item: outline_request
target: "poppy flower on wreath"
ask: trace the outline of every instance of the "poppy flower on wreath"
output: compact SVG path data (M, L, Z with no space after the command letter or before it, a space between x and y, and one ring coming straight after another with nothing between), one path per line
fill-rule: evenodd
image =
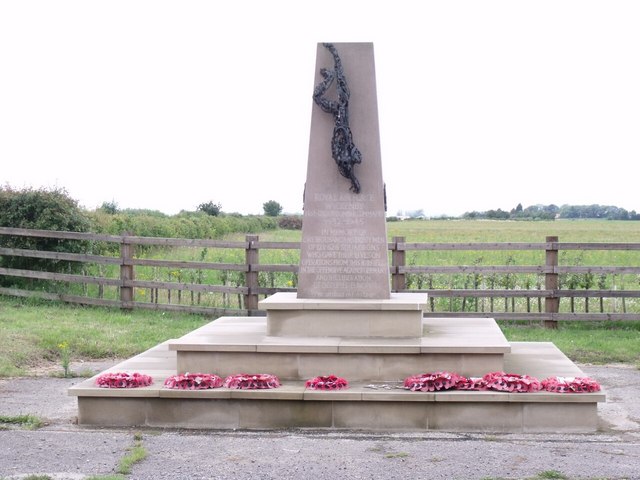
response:
M433 373L424 373L424 374L407 377L404 382L404 387L412 391L432 392L444 390L455 389L459 383L467 379L455 373L445 372L435 372Z
M98 376L96 380L96 385L102 388L133 388L149 386L153 383L152 377L148 375L137 373L138 372L130 374L125 372L115 372L111 373L105 373Z
M348 388L348 381L342 377L338 377L334 375L330 375L326 376L318 376L313 378L306 381L306 387L311 389L318 390L335 390L344 389Z
M592 393L600 391L601 389L600 385L594 380L588 377L550 377L542 381L542 388L546 391L557 393Z
M171 389L194 390L200 390L218 388L222 386L223 382L222 378L217 375L212 374L194 373L187 373L184 374L174 375L167 378L164 383L164 387Z
M223 386L231 389L270 389L279 387L281 385L277 376L270 374L237 374L235 375L231 375L225 378Z
M493 372L483 376L483 381L486 382L486 389L491 390L515 393L521 392L526 393L536 392L542 390L542 384L537 378L526 375L513 374L502 372Z

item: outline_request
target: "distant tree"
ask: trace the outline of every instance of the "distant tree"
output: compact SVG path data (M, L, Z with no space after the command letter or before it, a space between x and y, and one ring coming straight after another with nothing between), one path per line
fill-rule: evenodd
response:
M218 216L221 212L221 205L222 204L218 203L217 204L212 201L211 201L204 203L200 204L197 208L198 211L201 211L208 214L209 215L214 216Z
M518 205L509 212L510 214L510 218L518 219L527 217L523 210L522 204L518 202Z
M278 202L273 200L269 200L263 204L264 213L266 216L270 216L274 217L278 216L282 212L283 208Z
M613 206L609 206L611 207L606 207L606 218L612 220L626 220L630 219L630 214L626 209Z
M555 205L551 205L547 206L539 204L535 205L529 206L522 210L521 218L536 220L554 220L558 209Z
M419 210L414 210L407 212L407 216L412 219L425 218L426 216L423 209L417 209Z
M108 214L115 214L119 212L118 204L114 201L109 202L103 202L99 209Z
M465 219L515 219L538 220L555 220L556 218L571 219L597 219L620 220L640 220L640 215L634 210L630 211L616 206L594 204L588 205L563 205L560 207L554 204L545 205L541 204L533 205L522 209L522 204L519 204L509 212L504 211L500 209L481 212L476 211L466 212L461 217Z
M510 215L509 212L504 211L500 209L496 209L498 210L490 210L486 212L486 218L491 219L508 219Z
M549 204L551 205L544 206L544 211L547 213L554 215L554 216L559 213L560 209L557 205L553 204Z

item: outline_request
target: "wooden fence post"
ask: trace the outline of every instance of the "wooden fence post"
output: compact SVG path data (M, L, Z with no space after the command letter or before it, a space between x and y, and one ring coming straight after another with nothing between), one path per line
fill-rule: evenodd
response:
M131 232L123 232L120 248L120 256L121 260L120 265L120 278L121 282L120 289L120 300L122 309L133 309L133 304L132 304L134 296L133 286L127 286L126 283L134 279L134 270L132 261L134 249L133 245L127 241L127 237Z
M545 263L547 267L553 267L551 272L547 272L545 275L545 290L557 290L559 286L559 276L557 272L558 262L558 250L557 248L558 236L546 236L546 242L552 244L546 248ZM545 314L555 314L559 313L559 307L560 299L555 295L551 296L545 298ZM544 323L545 328L558 329L558 324L557 320L545 320Z
M247 266L247 270L245 274L246 282L246 286L248 290L244 297L245 309L249 310L247 315L252 316L252 311L258 310L258 299L257 288L259 287L258 278L258 271L253 269L253 266L259 264L259 250L255 247L255 243L260 238L256 235L246 235L245 239L247 243L247 246L245 252L245 262Z
M404 244L406 238L397 236L392 239L393 246L391 259L392 263L392 280L391 284L393 292L399 292L406 289L406 282L405 273L398 273L398 267L405 266L406 253L404 247L400 248L398 244Z

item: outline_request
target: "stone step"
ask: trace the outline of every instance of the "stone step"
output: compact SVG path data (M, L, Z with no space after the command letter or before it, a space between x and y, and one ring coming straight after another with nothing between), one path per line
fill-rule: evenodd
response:
M96 376L70 388L68 393L78 397L79 423L84 425L107 426L136 426L209 429L263 429L308 428L421 431L427 430L513 432L591 432L597 429L597 404L606 400L605 392L586 394L520 393L449 391L432 393L414 392L393 388L391 384L354 382L345 390L324 392L307 389L302 381L284 381L282 387L271 390L232 390L224 388L201 391L170 390L163 388L164 379L175 373L176 351L169 349L169 341L106 370L112 372L145 373L155 378L152 386L135 389L106 389L95 386ZM583 372L551 343L513 343L511 353L505 354L505 369L511 372L532 375L541 379L551 376L584 376Z
M357 381L385 381L403 378L413 372L438 371L446 370L469 376L480 376L487 372L503 370L505 353L511 348L494 319L476 318L451 320L434 318L423 319L421 325L422 337L394 338L327 337L285 337L268 335L267 319L263 317L223 317L200 328L169 344L169 348L177 352L177 372L215 372L222 376L243 372L263 371L274 374L285 380L304 380L321 375L334 374Z

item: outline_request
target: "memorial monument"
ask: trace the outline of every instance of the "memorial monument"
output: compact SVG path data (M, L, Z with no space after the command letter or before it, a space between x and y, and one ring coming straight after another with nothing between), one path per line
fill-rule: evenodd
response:
M347 44L340 49L345 61L344 66L337 48L332 44L318 45L316 70L321 78L314 90L309 155L304 200L304 217L297 298L319 298L386 299L390 298L387 237L382 173L373 50L373 44ZM349 81L356 87L351 95Z
M382 172L373 43L318 44L316 58L316 76L314 89L309 152L304 198L304 210L297 294L278 293L260 303L267 312L268 335L335 337L409 337L418 338L422 336L422 311L427 301L427 294L409 293L390 293L390 282L385 207L385 190Z
M603 392L572 395L545 392L523 393L463 390L420 393L403 388L403 379L428 372L452 372L472 379L491 372L508 371L544 378L548 376L580 377L583 372L550 343L509 343L492 318L422 318L428 300L425 293L391 292L385 214L385 188L382 174L373 47L372 43L341 43L317 45L312 115L297 293L279 292L259 302L267 317L222 317L178 339L168 341L114 367L107 372L141 372L154 380L151 385L135 389L99 389L94 376L69 390L78 397L79 423L92 425L232 429L328 428L332 429L493 431L500 432L557 432L594 431L597 427L597 403L605 400ZM259 390L238 390L226 387L203 390L175 390L162 387L165 378L190 372L224 377L242 373L277 375L279 388ZM337 376L347 380L350 388L332 391L314 390L307 381L317 376Z

